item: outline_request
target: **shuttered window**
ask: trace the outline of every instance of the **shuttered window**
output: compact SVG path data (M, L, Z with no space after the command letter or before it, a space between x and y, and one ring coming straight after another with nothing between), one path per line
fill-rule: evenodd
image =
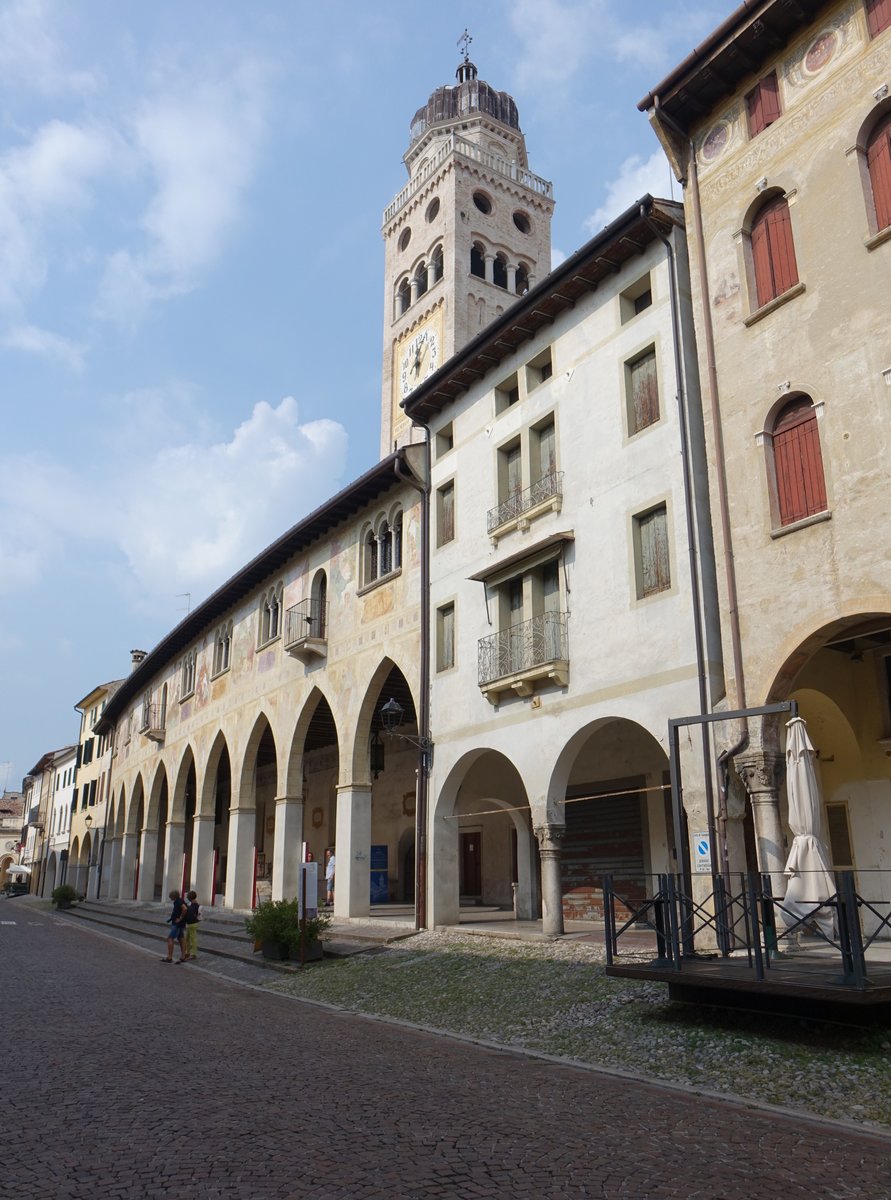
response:
M879 123L874 130L867 145L867 160L872 192L873 201L878 231L891 226L891 111ZM891 11L891 0L886 1Z
M891 0L866 0L866 7L867 21L870 34L873 38L891 26Z
M655 350L649 352L627 365L629 433L634 434L659 420L659 400Z
M508 450L505 454L507 494L508 498L517 496L522 490L521 447L517 444Z
M761 80L746 97L749 132L751 137L755 137L774 122L781 114L779 91L776 73L772 72Z
M638 575L637 584L638 599L669 589L671 585L666 506L662 505L634 519L635 541L635 556Z
M779 197L770 201L760 210L753 223L751 233L751 247L756 288L757 304L759 308L788 290L799 282L789 209L785 198Z
M452 668L455 664L454 625L455 612L453 603L440 608L437 612L437 670L442 671Z
M538 459L539 479L545 478L553 474L557 469L556 456L555 424L551 421L547 424L539 427L536 431L538 444Z
M441 546L454 540L455 533L454 512L454 484L450 482L438 490L437 495L437 531L438 535L437 544Z
M817 421L811 400L807 397L799 397L786 406L779 414L773 430L773 449L780 524L787 525L826 510L826 494Z

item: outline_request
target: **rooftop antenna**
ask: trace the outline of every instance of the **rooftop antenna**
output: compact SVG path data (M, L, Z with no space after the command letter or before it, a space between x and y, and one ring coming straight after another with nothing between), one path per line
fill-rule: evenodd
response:
M6 769L3 791L5 793L8 788L8 784L10 769L12 765L10 761L5 761L7 762L0 763L0 766L4 766Z
M456 44L463 54L464 63L469 63L469 47L473 40L466 27Z
M190 608L191 594L189 591L184 593L176 594L176 598L187 598L187 603L186 610L187 616L190 612ZM182 612L182 609L177 610Z

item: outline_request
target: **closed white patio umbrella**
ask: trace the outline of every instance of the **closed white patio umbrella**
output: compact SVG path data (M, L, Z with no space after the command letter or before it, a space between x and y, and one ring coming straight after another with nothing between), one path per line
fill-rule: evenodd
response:
M789 880L783 905L783 920L788 927L814 913L812 920L828 938L834 936L834 922L832 909L817 910L816 906L832 897L837 891L826 849L822 841L821 818L822 797L815 764L816 755L803 719L796 717L787 723L786 780L790 827L794 836L784 873Z
M11 875L19 874L20 875L29 876L32 872L30 867L22 865L12 865L7 869L7 873Z

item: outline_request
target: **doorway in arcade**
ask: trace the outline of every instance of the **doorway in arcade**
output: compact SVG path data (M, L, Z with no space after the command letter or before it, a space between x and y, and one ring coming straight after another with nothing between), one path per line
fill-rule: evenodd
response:
M600 728L587 739L577 755L566 790L564 811L566 831L562 846L561 869L564 920L600 921L603 917L603 876L610 875L619 896L627 897L632 904L645 898L653 884L651 876L671 869L673 839L668 764L663 750L647 731L632 722L621 720Z

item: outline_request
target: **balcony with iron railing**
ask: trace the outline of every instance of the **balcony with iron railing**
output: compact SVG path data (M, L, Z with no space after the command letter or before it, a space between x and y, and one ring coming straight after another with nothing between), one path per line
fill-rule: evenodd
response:
M517 164L486 151L475 144L454 134L450 134L426 163L409 181L384 212L382 224L386 226L442 165L452 152L479 165L485 169L514 182L548 199L553 199L553 184Z
M512 691L521 696L531 696L537 683L552 682L565 687L569 683L568 612L546 612L481 639L478 644L478 684L484 695L493 703L497 703L502 692Z
M552 471L542 477L529 487L514 493L501 503L487 512L487 530L493 541L515 528L527 529L532 520L546 511L561 511L563 495L563 471Z
M315 657L326 657L327 650L328 602L323 600L308 598L287 610L285 615L284 648L290 654L305 660Z
M164 742L166 722L166 713L164 705L156 703L143 704L140 733L151 740L159 743Z

